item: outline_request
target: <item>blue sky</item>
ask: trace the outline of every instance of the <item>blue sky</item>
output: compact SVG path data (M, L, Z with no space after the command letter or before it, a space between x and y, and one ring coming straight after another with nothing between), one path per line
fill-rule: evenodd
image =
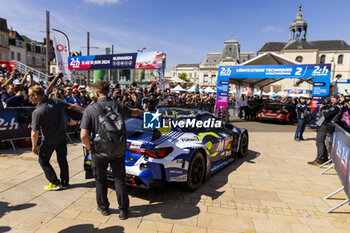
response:
M133 52L144 47L149 51L163 51L167 53L167 65L168 69L180 63L198 63L203 61L207 52L221 52L225 39L237 39L241 46L241 51L249 51L256 52L268 41L287 41L291 21L295 19L298 9L299 0L215 0L116 0L58 0L54 1L42 0L0 0L0 17L7 19L8 27L12 27L20 33L39 41L45 37L45 11L50 10L51 28L58 29L66 33L70 39L71 51L82 51L86 55L86 36L86 31L90 32L90 45L100 49L91 49L91 54L105 54L105 47L110 47L113 43L115 53ZM349 14L350 0L308 0L302 2L303 7L302 11L304 19L308 22L307 40L320 40L343 39L350 45Z

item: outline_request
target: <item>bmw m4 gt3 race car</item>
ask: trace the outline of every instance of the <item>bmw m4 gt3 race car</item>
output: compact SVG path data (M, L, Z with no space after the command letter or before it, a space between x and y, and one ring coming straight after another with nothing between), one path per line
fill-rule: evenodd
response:
M238 128L228 124L224 125L213 115L207 112L196 110L170 107L172 108L161 107L156 111L157 116L162 115L162 127L154 129L147 129L144 120L136 118L126 119L127 139L127 151L125 156L126 174L126 180L127 184L138 187L147 188L155 187L164 182L179 182L183 183L186 189L191 191L199 188L202 182L216 172L239 157L246 155L248 151L248 145L249 139L247 130ZM92 178L91 161L91 154L84 149L85 160L84 161L84 167L86 174L86 178ZM111 178L111 168L108 166L108 173Z

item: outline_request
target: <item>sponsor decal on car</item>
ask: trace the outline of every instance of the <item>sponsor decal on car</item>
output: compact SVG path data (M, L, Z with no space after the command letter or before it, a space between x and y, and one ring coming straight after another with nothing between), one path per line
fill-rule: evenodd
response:
M162 114L159 111L155 112L144 112L144 121L143 125L144 129L149 129L172 128L177 128L175 127L184 128L222 128L222 121L215 118L210 118L205 120L201 120L193 117L192 115L188 115L187 118L180 119L176 119L176 117L167 115L162 117Z

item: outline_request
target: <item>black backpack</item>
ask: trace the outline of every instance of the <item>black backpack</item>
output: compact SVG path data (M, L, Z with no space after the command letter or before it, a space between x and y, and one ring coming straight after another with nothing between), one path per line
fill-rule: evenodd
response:
M112 107L107 106L104 110L100 104L97 103L92 105L93 107L101 113L98 118L98 126L96 134L94 138L93 145L94 153L98 158L105 159L109 159L124 156L126 152L127 143L126 140L126 132L125 123L122 115L114 111L114 102Z

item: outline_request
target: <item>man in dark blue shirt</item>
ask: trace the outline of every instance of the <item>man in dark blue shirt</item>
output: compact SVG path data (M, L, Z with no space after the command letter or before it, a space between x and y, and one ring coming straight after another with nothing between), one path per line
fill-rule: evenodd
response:
M16 92L15 88L13 84L10 84L6 86L6 91L2 93L1 98L2 103L5 108L8 107L17 107L22 106L24 105L26 101L24 97L26 94L22 91L20 90Z
M306 123L305 119L307 115L307 104L304 98L301 98L299 103L296 105L296 109L295 110L297 115L297 119L298 125L296 130L294 139L299 142L300 140L304 140L303 135L303 131L304 133Z

